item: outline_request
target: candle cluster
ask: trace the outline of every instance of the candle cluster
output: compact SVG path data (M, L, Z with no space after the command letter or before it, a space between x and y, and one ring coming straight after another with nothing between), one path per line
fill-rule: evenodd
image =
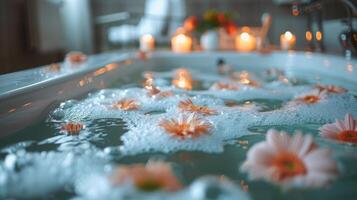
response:
M257 45L262 39L255 32L257 31L253 31L248 27L242 27L239 33L235 34L234 41L235 45L235 49L240 52L249 52L257 50ZM178 28L176 32L171 39L171 48L173 52L178 53L187 53L193 50L194 43L194 39L185 28ZM280 46L281 50L293 50L296 43L296 37L291 31L287 31L280 35ZM149 52L155 50L155 39L153 35L147 34L143 34L140 39L140 51L145 52Z

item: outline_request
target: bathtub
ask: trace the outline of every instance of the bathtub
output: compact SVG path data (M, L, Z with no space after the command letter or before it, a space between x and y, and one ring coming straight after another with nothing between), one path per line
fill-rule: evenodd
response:
M334 80L332 82L347 88L351 91L357 91L357 60L347 60L342 57L317 53L297 52L283 52L277 51L269 54L251 53L221 52L195 52L187 54L179 54L166 51L159 51L148 54L146 60L138 58L136 52L114 52L91 56L86 63L75 67L69 67L64 65L58 66L45 66L23 71L2 75L0 77L0 125L1 129L0 138L22 129L45 118L48 114L48 111L58 105L58 103L68 99L78 98L90 92L103 88L111 87L115 83L119 81L125 81L129 82L131 77L136 74L149 70L154 70L158 68L171 69L179 67L188 66L197 70L214 70L218 59L224 59L226 63L234 67L241 66L255 70L261 70L274 67L285 69L287 74L318 80L328 78Z

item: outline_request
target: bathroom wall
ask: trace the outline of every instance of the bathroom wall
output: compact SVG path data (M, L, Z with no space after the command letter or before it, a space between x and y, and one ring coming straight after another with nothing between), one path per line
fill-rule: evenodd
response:
M109 27L124 24L137 24L144 11L145 0L0 0L0 74L29 68L62 60L65 53L71 50L79 50L91 54L119 48L109 43L107 39L107 31ZM273 17L273 23L269 35L270 43L279 45L279 35L288 29L298 36L297 49L304 49L306 45L304 41L306 26L306 16L293 17L290 13L290 7L282 5L278 6L271 0L181 0L187 5L187 15L201 15L205 10L213 8L238 14L234 21L240 26L259 26L261 15L265 12L271 13ZM336 38L343 29L343 27L338 19L345 17L346 13L338 3L329 3L330 6L326 7L324 18L328 20L325 27L325 35L326 49L330 52L338 53L341 49ZM125 16L120 20L104 24L96 23L97 18L104 15L131 12L130 18L126 20ZM75 7L66 8L67 2L82 2L81 6L77 6L76 10L69 11L73 14L69 16L66 10L70 10Z
M273 23L270 31L268 37L271 43L277 45L279 44L279 35L287 30L292 31L297 37L297 48L303 50L306 48L305 36L307 20L305 16L292 17L290 6L282 4L277 5L275 0L219 0L185 0L188 15L195 15L200 14L209 9L215 9L234 13L239 16L235 20L239 26L260 26L261 15L266 12L270 13L273 17ZM109 48L113 48L107 43L105 30L106 31L109 26L116 26L127 23L136 24L144 11L145 0L132 0L128 1L110 0L103 1L101 0L92 0L93 17L119 12L133 12L136 19L131 18L129 23L125 21L125 20L110 24L100 26L96 26L96 41L97 51ZM324 18L326 19L325 42L326 49L330 52L336 53L341 50L338 42L337 37L343 28L339 20L333 20L336 19L346 17L346 12L339 2L330 1L328 5L324 7Z

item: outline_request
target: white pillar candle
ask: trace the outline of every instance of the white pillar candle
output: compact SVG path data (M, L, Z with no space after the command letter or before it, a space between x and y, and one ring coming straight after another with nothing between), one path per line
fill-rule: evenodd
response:
M149 34L145 34L141 36L140 41L140 50L145 52L149 51L153 51L155 48L155 40L153 36Z
M174 36L173 36L171 40L171 45L172 51L180 53L190 52L192 47L192 39L188 36L184 34L179 34Z
M282 50L290 50L294 48L296 41L296 36L294 35L289 31L286 32L280 36L280 45Z
M235 40L236 50L244 52L247 52L252 51L256 49L256 40L255 36L247 32L242 32L242 33L236 36Z

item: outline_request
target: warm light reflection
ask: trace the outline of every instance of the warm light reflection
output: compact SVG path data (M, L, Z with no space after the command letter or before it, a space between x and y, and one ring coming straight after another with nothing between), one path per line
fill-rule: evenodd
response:
M145 80L143 85L146 90L148 91L148 95L154 97L154 96L159 97L167 97L175 95L170 91L162 91L154 85L154 81L152 73L149 72L144 75L146 80Z
M321 41L322 39L322 32L318 31L316 32L316 36L315 36L317 41Z
M61 65L57 63L53 63L49 65L46 69L51 72L59 72L61 68Z
M11 109L7 112L10 113L17 111L16 110L16 108L12 108L14 109Z
M32 105L32 103L30 102L26 103L22 106L24 107L27 107Z
M353 72L353 65L352 64L348 64L346 69L347 69L348 72Z
M98 76L110 71L111 71L119 66L118 63L113 63L106 65L107 66L101 68L97 70L93 73L94 76Z
M211 88L215 90L239 90L239 87L236 85L228 83L221 82L217 82L213 84Z
M311 41L312 39L312 32L311 31L307 31L305 34L305 36L307 41Z
M259 83L255 81L250 78L250 74L246 71L241 71L243 72L234 72L231 77L233 80L238 82L244 85L248 85L254 87L259 87Z
M146 73L145 76L146 80L144 82L144 88L148 90L150 96L156 95L156 94L160 93L160 90L154 86L154 82L152 73Z
M172 80L172 84L178 88L188 90L192 90L193 84L193 82L192 77L190 73L187 69L181 68L183 69L179 69L176 71L174 79Z
M79 83L79 84L82 88L85 84L85 80L80 80Z

